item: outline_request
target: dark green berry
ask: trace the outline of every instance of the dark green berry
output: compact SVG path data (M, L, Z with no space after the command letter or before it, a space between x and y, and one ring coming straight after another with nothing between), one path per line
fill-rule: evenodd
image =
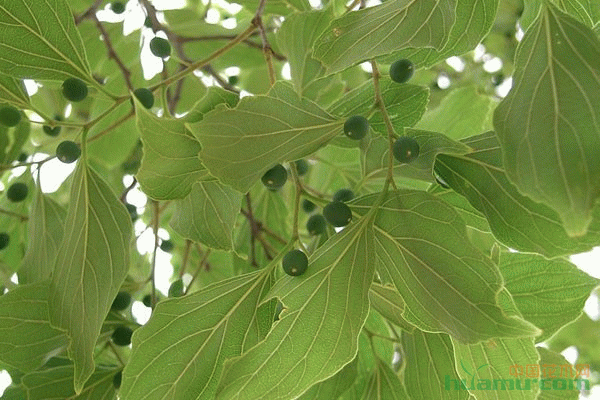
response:
M296 249L289 252L284 256L282 262L282 266L285 272L289 275L294 276L298 276L304 274L308 266L308 259L304 252Z
M302 203L302 209L307 213L309 213L315 210L316 206L314 203L309 200L305 199L304 199Z
M116 327L112 334L112 339L114 343L119 346L126 346L130 344L133 331L131 328L122 325L117 327Z
M402 136L395 141L393 145L393 154L396 159L401 163L409 163L418 157L420 150L419 144L417 142L414 138L406 136Z
M129 293L125 292L119 292L116 296L112 304L111 308L112 310L121 311L125 310L130 305L131 301L131 296Z
M498 73L492 77L492 82L494 86L498 86L502 84L504 82L505 78L503 74L502 73Z
M151 109L154 104L154 98L153 94L149 89L145 88L139 88L133 91L135 96L146 109Z
M391 78L394 82L401 83L406 83L413 75L415 70L414 65L410 60L406 59L401 59L391 64L389 72Z
M354 198L354 194L352 190L348 189L339 189L333 196L333 201L346 202L351 200Z
M11 185L7 190L6 195L8 199L13 202L21 202L26 198L28 193L28 189L27 185L21 182L16 182Z
M18 156L17 161L18 161L22 163L27 161L28 156L27 153L23 152Z
M62 142L57 146L56 153L57 158L62 162L69 164L74 162L81 156L81 151L79 147L75 142L67 140Z
M144 26L148 28L152 28L152 22L150 18L148 17L146 17L144 22Z
M5 232L1 232L0 235L0 250L2 250L7 247L10 241L10 236Z
M335 227L342 227L347 225L351 221L352 217L352 213L349 207L345 203L341 202L332 202L325 206L323 210L323 214L325 218L329 223Z
M168 291L168 296L171 297L179 297L183 296L184 292L184 285L182 280L178 279L171 284Z
M150 41L150 49L153 55L160 58L165 58L169 56L171 52L171 46L168 40L157 36Z
M75 78L67 78L63 83L62 88L62 92L65 98L73 102L78 102L83 100L87 97L88 93L88 87L84 82L79 79Z
M112 3L110 7L112 11L116 14L122 14L125 10L126 9L125 5L121 2L116 1Z
M132 221L135 221L138 217L137 209L134 205L127 203L126 202L125 206L131 217Z
M228 83L233 86L235 86L239 81L239 77L237 76L229 76L228 79Z
M116 373L113 378L113 385L115 389L119 389L121 385L122 379L122 371L120 371Z
M360 140L365 137L369 129L369 122L365 117L356 115L351 117L347 119L344 125L344 133L351 139L356 140Z
M61 127L59 126L52 127L47 125L44 125L42 129L43 129L43 132L50 136L54 137L58 136L61 130Z
M143 297L142 302L146 307L152 307L152 295L150 294L148 294Z
M305 175L308 171L309 167L309 163L304 159L300 159L300 160L295 161L296 169L299 176L301 176Z
M175 247L172 241L170 240L163 240L160 245L160 249L165 252L170 253L174 248Z
M5 106L0 109L0 124L10 127L14 127L20 122L21 118L21 112L16 108L12 106Z
M313 236L319 235L325 233L326 229L326 220L321 214L317 214L310 217L307 222L306 228L310 235Z
M263 175L261 179L262 183L270 190L277 190L283 186L287 180L287 172L285 168L281 164L277 164Z

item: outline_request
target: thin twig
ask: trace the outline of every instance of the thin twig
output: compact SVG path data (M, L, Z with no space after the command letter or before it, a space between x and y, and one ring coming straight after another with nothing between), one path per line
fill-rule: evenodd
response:
M91 14L91 18L95 23L98 30L99 30L108 52L108 57L113 59L116 63L121 71L127 86L131 90L133 90L133 86L131 80L131 71L126 67L121 59L116 52L113 45L109 35L100 21L95 14Z
M98 9L103 2L105 0L96 0L92 6L91 6L84 12L80 15L74 17L75 23L77 25L83 21L83 20L88 18L93 15L95 16L95 14Z
M156 303L156 294L155 273L156 261L157 249L159 246L159 241L158 232L160 211L159 210L159 202L154 200L152 201L153 207L153 224L154 244L152 260L151 271L151 276L150 274L152 289L152 299L151 303L153 310Z
M179 272L179 278L181 279L183 276L185 272L188 263L191 246L192 243L189 239L185 241L184 253L183 254L182 265Z
M274 85L276 78L272 60L273 52L267 37L266 32L264 26L262 22L262 15L264 11L266 4L266 0L261 0L255 14L254 18L252 20L253 25L259 29L260 37L261 37L263 54L267 65L269 76L270 86Z
M249 222L250 230L251 237L250 238L251 243L250 252L250 257L251 265L255 267L259 267L256 260L255 247L256 236L260 235L260 231L254 218L252 208L252 203L249 191L246 195L246 200L248 209L247 213L247 217Z
M196 244L196 248L199 254L203 256L199 263L196 271L193 276L184 293L184 295L188 293L203 267L207 270L209 270L210 269L209 264L207 260L211 252L211 249L209 248L204 252L203 253L200 247L200 246Z
M19 218L21 222L27 221L29 218L28 216L16 213L8 210L2 209L0 209L0 214L3 214L18 218Z

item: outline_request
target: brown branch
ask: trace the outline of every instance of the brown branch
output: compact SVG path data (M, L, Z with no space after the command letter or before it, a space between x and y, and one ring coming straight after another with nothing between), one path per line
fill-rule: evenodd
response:
M16 213L8 210L2 209L0 209L0 214L3 214L18 218L19 218L21 222L27 221L29 218L28 216Z
M74 16L75 24L77 25L83 21L83 20L91 17L91 16L95 16L95 14L100 6L103 2L103 0L96 0L92 6L90 7L84 12L78 16Z
M100 32L103 40L107 48L108 53L108 57L114 60L117 64L125 80L127 87L131 90L133 90L133 86L131 80L131 73L127 67L124 64L121 59L116 52L113 46L109 35L102 24L97 17L94 12L90 17L95 23L97 28Z
M273 55L273 51L267 38L265 28L262 22L262 16L266 4L266 0L261 0L257 9L254 17L252 20L252 24L258 28L260 35L262 43L262 49L266 64L268 69L270 85L274 85L276 78L272 60Z

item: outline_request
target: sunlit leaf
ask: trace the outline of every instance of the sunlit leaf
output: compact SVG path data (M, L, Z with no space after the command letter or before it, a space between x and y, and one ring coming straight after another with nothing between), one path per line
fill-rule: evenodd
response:
M0 73L0 102L7 102L19 107L23 108L27 108L29 103L29 99L27 94L24 89L22 82L15 78L11 76Z
M348 364L332 377L315 385L297 399L302 400L337 399L342 394L353 384L357 376L357 358Z
M409 398L405 388L399 378L386 363L379 358L376 358L376 367L371 377L365 392L362 398L366 399L381 400L401 400Z
M413 331L414 327L404 319L402 315L404 311L405 305L403 300L396 288L390 285L385 285L373 283L369 292L369 296L371 307L381 314L384 318L398 326L408 331Z

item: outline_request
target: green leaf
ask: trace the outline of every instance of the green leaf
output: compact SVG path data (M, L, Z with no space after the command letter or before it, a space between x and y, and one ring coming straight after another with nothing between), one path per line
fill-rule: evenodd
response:
M134 400L150 398L155 399L213 399L225 360L239 355L262 339L260 326L269 325L274 316L257 306L272 283L268 275L260 271L224 280L187 296L160 302L148 323L136 331L133 337L133 349L130 361L124 369L122 387L120 393L123 398Z
M600 208L595 211L594 220L586 235L576 238L569 237L564 229L556 212L543 204L537 203L522 195L509 181L502 167L500 150L497 139L492 131L463 141L475 150L466 156L438 155L434 168L437 174L458 193L466 197L472 205L486 216L495 237L506 246L525 252L536 252L549 257L554 257L588 251L600 242Z
M391 121L397 133L401 133L403 128L415 125L421 118L425 112L429 98L429 91L426 87L407 84L400 85L385 77L380 80L381 94ZM387 137L387 130L383 118L379 112L372 114L374 94L373 80L368 80L358 87L341 97L329 107L328 112L346 118L355 115L362 115L368 118L370 127L377 132Z
M409 398L404 386L394 371L383 361L378 356L376 359L376 367L373 372L362 398L364 399L381 400L403 400Z
M320 382L313 386L306 392L297 399L299 400L310 400L333 399L337 399L355 382L357 375L358 358L355 359L330 378L324 381Z
M57 203L38 189L35 194L30 213L30 218L28 222L28 236L29 240L27 249L21 266L18 272L19 279L19 283L24 284L41 281L50 278L60 243L63 236L66 211Z
M409 164L400 164L394 159L394 165L393 170L395 175L431 182L435 180L433 173L433 169L436 155L440 153L463 154L470 151L469 147L459 142L453 140L444 135L439 133L407 128L404 135L415 138L419 145L419 157ZM389 139L382 137L372 138L366 150L364 158L364 173L368 179L387 176L390 156L389 149Z
M315 46L314 57L322 62L327 68L327 73L334 73L345 69L365 60L384 55L409 47L432 47L436 49L442 49L447 42L451 28L455 21L455 10L456 2L452 0L422 0L418 2L402 0L391 0L380 5L358 11L350 12L334 20L326 31L317 39Z
M414 326L405 320L402 315L404 311L405 307L404 301L396 289L396 288L390 285L384 285L376 283L373 283L370 288L369 297L372 309L374 309L390 322L410 332L414 331Z
M515 63L514 85L510 93L495 110L494 123L502 148L504 167L509 178L521 193L556 210L569 236L581 236L586 233L592 220L592 211L600 193L600 181L596 178L600 173L600 164L596 161L600 156L600 69L597 61L600 57L600 39L588 28L548 2L535 22L527 32L520 44Z
M2 35L0 39L0 70L4 73L23 78L61 80L71 76L86 80L91 80L90 70L81 38L76 28L71 11L65 0L56 0L40 2L36 2L35 6L27 0L0 0L0 27L2 27Z
M534 336L540 332L531 324L517 317L509 317L504 314L497 303L497 297L502 287L502 278L497 268L490 260L471 245L466 235L465 224L451 206L424 192L416 191L395 191L389 193L380 208L375 221L375 250L378 269L391 278L406 304L405 319L419 328L432 332L446 332L461 342L474 343L494 337L511 337ZM352 209L360 214L366 214L374 202L376 195L369 195L352 202Z
M451 338L444 334L427 333L416 329L412 334L402 333L402 352L404 368L402 374L406 388L411 400L428 400L432 399L449 400L468 400L470 396L466 391L450 390L446 389L446 382L459 379L455 369L454 350Z
M75 376L75 389L78 394L94 371L94 348L104 320L110 309L112 302L125 278L129 269L129 252L132 236L131 216L104 180L86 165L85 159L81 159L78 163L72 179L69 207L66 218L65 233L55 262L49 298L50 320L52 325L66 330L71 340L69 347L69 357L74 360Z
M416 65L421 66L429 67L451 56L457 56L468 52L474 49L486 36L496 21L496 14L499 2L498 0L461 0L456 2L456 19L450 31L448 40L442 49L425 48L421 49L406 49L385 58L390 63L398 59L405 58L411 59Z
M557 4L567 13L592 29L597 29L600 22L600 3L593 0L558 0Z
M30 372L45 363L48 359L64 350L68 344L68 338L63 331L54 328L50 325L48 311L48 301L49 287L48 282L35 283L16 287L0 297L0 351L0 365L16 369L24 373Z
M189 125L192 131L202 144L201 159L212 175L237 190L244 193L269 169L275 164L301 158L317 150L334 137L342 133L343 122L335 118L307 99L299 98L290 85L283 82L277 82L267 94L243 98L234 110L224 106L219 106L213 111L205 115L203 120L196 124Z
M453 90L443 98L439 106L425 113L422 119L417 123L416 127L420 129L438 132L442 133L454 139L459 139L479 134L485 130L485 126L489 118L492 105L492 99L487 96L480 95L475 86L467 86Z
M191 193L182 200L177 200L175 204L175 210L170 225L178 233L184 237L193 241L200 242L211 248L229 250L233 248L233 230L235 221L240 209L240 204L242 197L240 193L218 182L197 182L192 186Z
M299 277L285 276L275 284L270 294L279 298L286 308L265 339L240 357L228 362L220 384L217 399L289 399L301 395L315 383L333 376L355 357L358 346L358 335L369 311L368 292L374 269L373 258L372 234L370 221L364 219L345 228L342 232L335 235L311 255L307 272Z
M98 368L91 376L89 380L81 392L77 395L74 391L71 383L73 379L74 369L73 365L65 365L41 370L30 373L24 376L22 380L23 386L27 392L28 400L111 400L116 399L116 392L113 383L113 377L119 370L115 368Z
M502 253L500 260L500 270L505 280L505 284L512 296L517 307L525 319L534 324L543 331L542 335L535 339L539 342L546 340L553 335L563 326L577 319L581 314L585 303L594 288L600 284L599 280L591 277L569 262L560 258L549 260L536 254Z
M194 183L200 180L205 180L209 178L208 172L202 163L198 158L198 154L201 148L200 144L188 131L183 120L164 118L158 118L147 110L136 99L136 120L138 131L140 132L143 145L143 156L141 166L137 174L137 178L145 194L157 200L178 199L183 199L189 194Z
M20 108L29 108L29 98L27 94L21 81L11 76L0 73L0 102L7 102L16 106Z
M195 105L183 119L189 123L193 123L201 121L206 113L213 110L218 104L224 104L230 107L235 107L239 100L239 96L235 93L221 88L217 86L212 86L208 88L206 95L197 101Z
M578 383L572 382L574 383L574 387L570 389L567 386L560 390L549 390L555 387L553 381L557 380L557 387L562 388L564 383L565 378L574 378L575 368L560 354L542 347L537 347L537 350L540 356L540 365L553 366L560 366L560 374L556 374L554 378L547 377L542 374L544 370L541 370L541 377L547 382L542 382L540 387L541 391L536 400L577 400L580 398L579 393L575 385ZM574 375L567 375L567 368L563 369L566 365L570 366L570 371ZM552 367L549 368L551 371Z

